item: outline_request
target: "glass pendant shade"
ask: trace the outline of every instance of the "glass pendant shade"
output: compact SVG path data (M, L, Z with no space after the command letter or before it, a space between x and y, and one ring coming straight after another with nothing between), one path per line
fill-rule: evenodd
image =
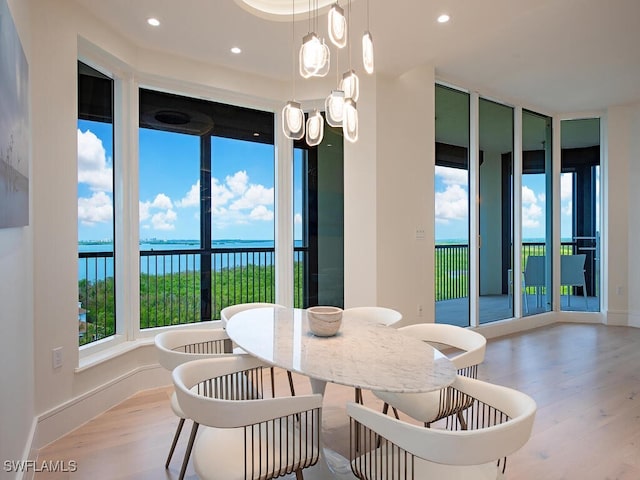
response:
M327 45L319 39L317 35L313 32L306 35L303 39L303 43L300 49L299 56L299 67L300 75L304 78L309 78L313 76L325 76L329 70L330 53Z
M336 2L329 11L328 16L328 34L331 41L337 48L344 48L347 43L347 24L343 9Z
M354 70L349 70L343 74L342 80L340 84L340 90L344 91L345 98L351 98L355 101L357 101L359 97L359 79Z
M362 38L362 45L363 63L365 71L369 74L372 74L374 71L374 55L373 42L372 37L369 31L366 31Z
M344 138L350 142L356 142L358 139L358 113L356 107L356 102L350 98L344 100L344 111L343 126L342 124Z
M340 90L333 90L329 96L325 99L325 108L326 120L329 125L334 127L338 127L342 126L343 120L343 112L345 96L344 92Z
M306 123L306 143L310 146L314 146L320 144L322 141L324 133L324 119L321 114L317 109L314 109L312 113L309 116Z
M305 131L305 125L304 112L302 111L300 103L293 101L288 101L282 112L283 130L286 137L293 140L298 140L304 137Z

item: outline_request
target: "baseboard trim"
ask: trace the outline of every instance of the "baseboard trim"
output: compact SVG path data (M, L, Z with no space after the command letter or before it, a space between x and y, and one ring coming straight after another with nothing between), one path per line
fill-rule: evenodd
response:
M74 430L109 409L115 406L127 398L142 390L159 387L170 383L170 377L167 371L158 364L139 366L95 388L69 400L37 416L35 421L36 425L30 451L36 451Z

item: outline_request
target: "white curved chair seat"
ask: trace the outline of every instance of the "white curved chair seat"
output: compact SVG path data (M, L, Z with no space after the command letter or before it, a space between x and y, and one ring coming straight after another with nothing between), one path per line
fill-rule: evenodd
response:
M409 393L403 394L381 391L373 391L375 396L387 404L413 418L422 422L430 423L439 417L440 409L440 390L422 393Z
M523 392L458 375L452 386L447 388L453 396L465 396L467 407L461 414L456 413L431 428L426 428L405 422L375 411L357 403L348 403L347 412L351 419L351 463L353 472L362 480L392 480L410 478L417 480L445 479L466 480L500 479L505 464L502 460L522 447L530 437L537 407L534 400ZM405 462L408 469L414 469L414 476L404 476L404 470L398 467L398 462Z
M246 355L198 360L178 366L172 375L179 404L187 417L193 419L195 425L206 426L195 439L193 454L194 467L200 479L267 479L294 472L299 475L303 469L317 463L320 450L320 410L322 403L322 396L318 394L287 397L246 399L242 396L235 398L237 378L244 377L254 378L254 374L268 366L256 358Z
M447 324L426 323L424 324L417 324L399 328L398 331L432 344L437 348L452 348L456 352L449 357L460 375L475 378L477 374L477 365L483 362L486 349L486 338L482 335L469 329ZM438 419L466 408L466 406L460 397L449 397L445 395L446 390L421 393L395 393L379 391L373 391L374 395L385 402L385 413L388 406L392 406L397 418L397 411L401 411L413 418L428 425Z
M185 417L184 413L180 407L177 398L175 391L174 391L171 396L170 401L170 405L173 412L177 417L184 419Z
M194 469L201 480L245 480L245 478L262 478L264 477L251 475L245 477L245 470L251 473L253 468L256 472L280 471L284 473L294 471L293 467L304 459L303 454L318 457L319 449L317 445L308 450L301 452L300 444L304 445L304 439L300 439L300 432L291 421L288 427L284 423L281 429L273 429L269 422L260 432L258 441L253 444L253 458L259 461L261 465L253 465L251 459L251 451L245 456L244 441L244 428L223 428L205 427L199 434L194 447L193 456ZM268 441L273 442L273 446L268 455L260 452L260 445L266 445ZM281 450L280 445L285 446Z

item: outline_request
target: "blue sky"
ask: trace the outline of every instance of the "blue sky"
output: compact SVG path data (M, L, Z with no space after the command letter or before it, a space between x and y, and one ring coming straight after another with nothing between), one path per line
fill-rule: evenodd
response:
M468 236L468 193L467 170L436 166L435 178L436 241L455 240L466 240ZM544 174L530 174L523 176L522 185L522 234L524 240L544 238L545 230L545 205L546 199ZM572 182L572 178L570 174L561 174L561 238L571 238Z
M199 239L199 137L141 129L139 140L139 195L140 239ZM274 146L220 138L212 140L212 185L213 239L273 240L274 234ZM111 125L97 122L78 121L78 240L112 240L112 179L113 158ZM467 239L468 217L468 190L465 170L436 167L435 184L436 241ZM544 212L545 196L543 175L524 175L522 189L523 211L523 236L524 240L543 238L545 226ZM562 238L571 237L571 176L563 173L561 188L561 210ZM294 187L295 235L300 238L301 186L297 179L300 170L298 153L296 160Z
M139 138L139 195L140 239L199 239L199 137L142 129ZM274 146L220 138L212 138L212 227L214 239L272 240L274 236ZM113 216L111 179L113 164L111 125L94 122L78 121L78 218L79 240L102 240L112 238L111 224ZM300 214L296 218L296 233L300 230ZM299 210L299 187L296 187L297 206Z

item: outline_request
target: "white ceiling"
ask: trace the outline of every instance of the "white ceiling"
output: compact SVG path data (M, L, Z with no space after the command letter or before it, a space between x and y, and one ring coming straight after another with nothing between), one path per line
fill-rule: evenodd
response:
M549 113L597 111L611 105L640 101L640 0L370 0L370 27L375 43L377 72L394 75L423 64L434 64L437 77L507 101L513 100ZM253 15L232 0L75 0L139 47L169 52L198 60L283 80L290 79L292 69L291 22L267 20ZM366 27L366 0L354 0L352 4L353 64L361 72L359 39ZM307 14L297 16L295 35L296 49L309 29ZM447 24L437 24L436 19L441 12L450 13L452 20ZM151 16L158 18L162 24L156 28L147 25L146 19ZM320 18L319 35L326 36L325 16ZM231 55L229 48L238 45L244 52L240 55ZM341 54L341 66L347 63L346 52ZM339 0L340 5L346 8L347 0Z

